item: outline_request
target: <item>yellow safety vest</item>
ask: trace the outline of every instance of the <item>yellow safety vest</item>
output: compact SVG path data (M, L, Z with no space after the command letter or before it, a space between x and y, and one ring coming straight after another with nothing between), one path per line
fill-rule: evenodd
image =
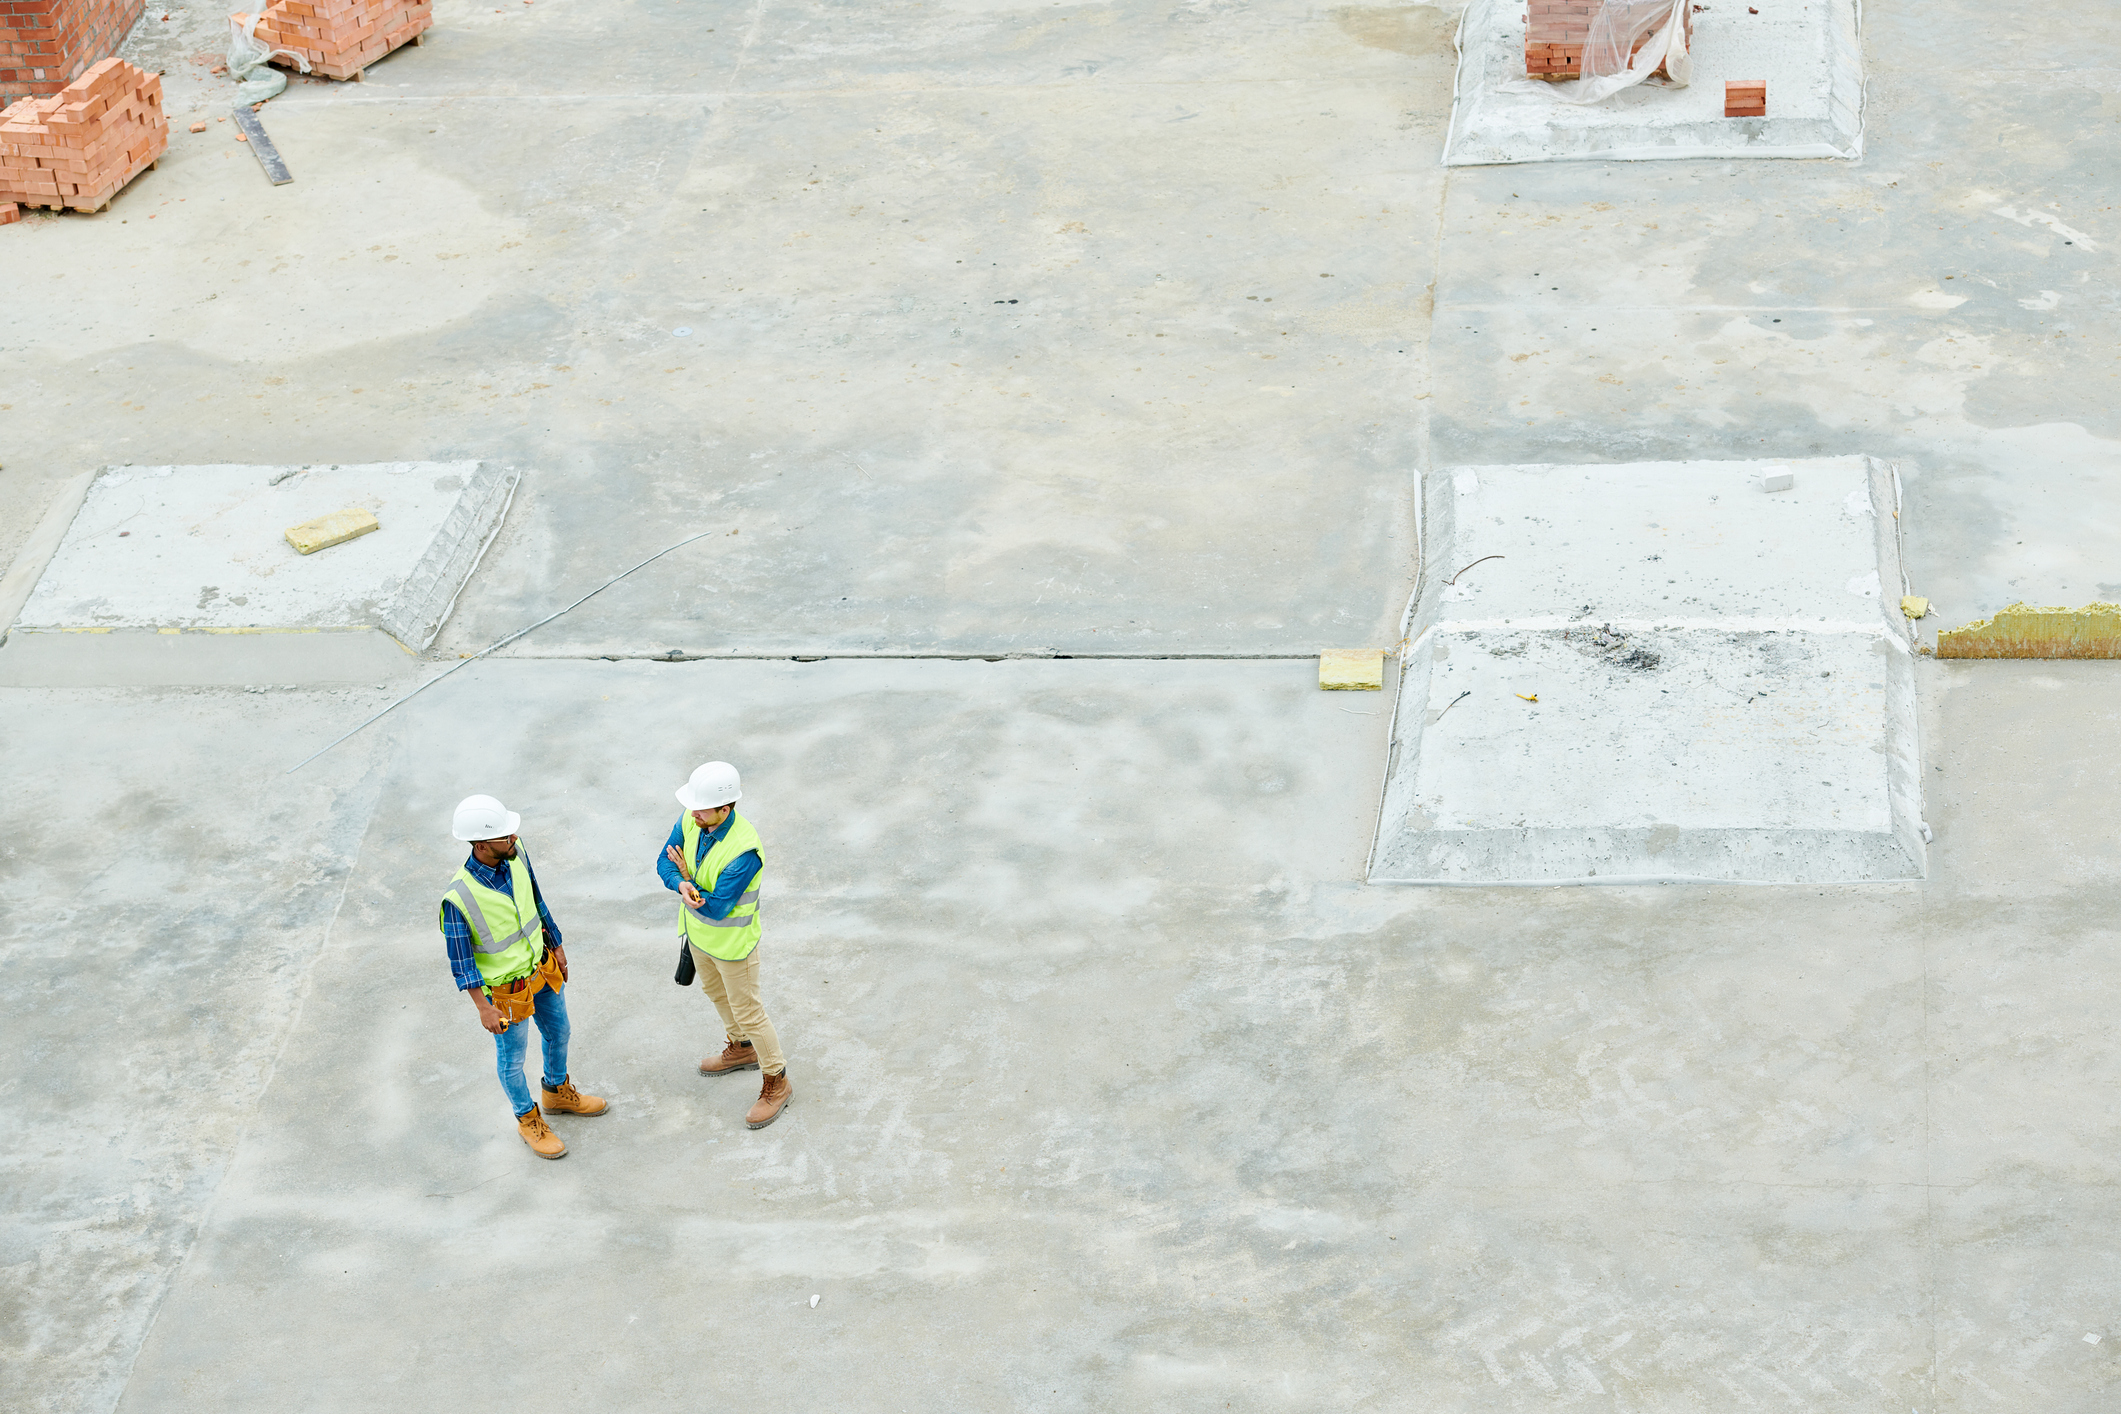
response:
M468 865L460 868L444 895L444 904L455 903L473 932L475 960L482 978L489 988L529 975L542 960L546 949L525 851L519 841L514 857L507 862L514 895L487 886L471 875Z
M682 933L691 944L712 957L734 962L748 957L760 942L759 881L763 874L763 851L757 832L741 814L733 812L725 833L691 869L694 884L703 896L711 896L721 871L748 850L759 852L762 868L725 918L715 919L680 899ZM681 819L683 858L694 861L702 832L689 811Z

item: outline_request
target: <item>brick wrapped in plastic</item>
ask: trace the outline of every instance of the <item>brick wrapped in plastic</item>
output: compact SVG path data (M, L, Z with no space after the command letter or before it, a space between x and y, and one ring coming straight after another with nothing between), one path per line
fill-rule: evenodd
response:
M1690 83L1691 0L1528 0L1525 47L1526 76L1554 84L1554 97L1576 104L1597 102L1625 88L1654 78L1681 87Z
M256 15L237 13L231 17L238 29L272 52L274 62L337 80L358 79L366 67L408 42L413 42L432 25L432 0L278 0Z

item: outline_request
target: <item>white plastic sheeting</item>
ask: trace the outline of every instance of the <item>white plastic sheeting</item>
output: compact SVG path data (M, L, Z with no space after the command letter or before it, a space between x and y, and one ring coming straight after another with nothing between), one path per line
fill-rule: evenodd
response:
M1761 157L1856 159L1862 152L1863 73L1859 37L1861 0L1809 0L1803 4L1748 5L1744 0L1709 0L1693 18L1692 42L1684 47L1692 83L1680 87L1627 75L1629 83L1588 103L1569 99L1613 78L1558 84L1529 79L1524 72L1525 8L1521 0L1472 0L1461 18L1455 101L1444 157L1445 165L1480 165L1543 161ZM1768 117L1746 119L1723 118L1724 83L1735 79L1761 79L1768 83ZM1637 58L1641 78L1654 68L1654 39ZM1663 0L1627 0L1653 8Z
M1554 83L1542 80L1551 96L1565 103L1587 104L1601 101L1626 88L1646 81L1662 67L1673 87L1688 87L1692 74L1685 17L1691 0L1607 0L1592 20L1582 56L1580 80Z

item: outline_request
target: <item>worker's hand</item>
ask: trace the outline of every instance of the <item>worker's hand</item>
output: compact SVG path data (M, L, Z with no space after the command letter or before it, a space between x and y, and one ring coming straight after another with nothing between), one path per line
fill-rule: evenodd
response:
M666 846L666 857L682 871L685 867L685 861L676 845Z
M555 945L552 949L563 984L568 980L568 967L564 947Z
M696 909L703 907L704 899L700 892L690 881L681 883L679 892L687 904Z
M508 1028L508 1022L503 1019L498 1009L483 997L477 997L480 1024L490 1033L498 1035L504 1033Z

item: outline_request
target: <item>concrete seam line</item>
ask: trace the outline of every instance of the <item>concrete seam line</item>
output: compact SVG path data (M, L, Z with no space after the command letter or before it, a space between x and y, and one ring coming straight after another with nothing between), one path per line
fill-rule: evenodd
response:
M565 607L463 659L398 698L344 734L289 768L282 774L292 774L358 733L396 708L461 668L553 621L625 578L677 549L716 532L701 531L669 546L607 580Z
M300 992L243 1125L227 1154L227 1158L199 1215L190 1243L167 1275L133 1351L115 1404L121 1404L141 1355L149 1343L161 1311L202 1236L208 1231L223 1185L227 1182L288 1048L313 989L315 968L327 952L373 821L386 772L380 763L373 765L356 789L365 789L372 781L375 787L357 811L358 826L339 893L314 951L302 973Z
M5 576L0 578L0 645L4 643L23 607L61 546L102 468L78 475L64 487L25 542Z
M807 652L786 650L774 652L735 652L682 655L639 653L533 653L506 655L505 661L530 662L553 661L635 661L657 663L683 663L725 661L940 661L985 662L1090 660L1107 661L1314 661L1319 655L1316 651L1304 653L1069 652L1050 651L987 653L972 651L877 651Z

